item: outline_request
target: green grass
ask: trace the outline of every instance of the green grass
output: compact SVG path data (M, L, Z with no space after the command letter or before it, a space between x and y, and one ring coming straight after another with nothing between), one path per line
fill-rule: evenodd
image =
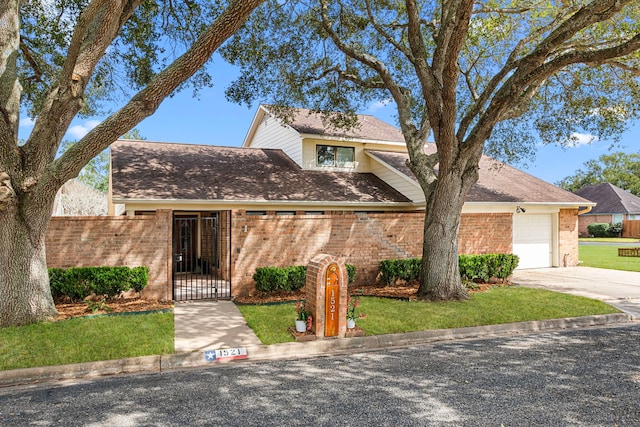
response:
M17 327L0 328L0 370L56 365L162 354L174 353L174 328L173 313L153 313L151 314L107 316L71 319L57 322L43 323Z
M357 312L366 314L366 318L359 319L357 323L370 335L398 333L436 329L443 329L496 324L612 313L620 311L602 302L581 297L537 289L518 287L494 287L485 292L472 294L468 301L460 302L412 302L385 298L369 297L361 297L361 304ZM287 329L295 323L295 303L290 304L270 305L238 306L249 325L264 344L294 341Z
M618 257L618 248L614 246L591 246L581 245L579 248L579 259L581 262L581 266L630 271L640 271L640 257Z
M640 243L640 240L636 238L617 238L613 237L607 238L597 238L594 237L590 238L579 238L579 242L595 242L618 243L632 243L636 242Z

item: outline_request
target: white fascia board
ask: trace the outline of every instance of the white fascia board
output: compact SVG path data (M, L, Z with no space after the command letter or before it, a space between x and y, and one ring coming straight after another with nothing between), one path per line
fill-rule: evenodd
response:
M381 145L402 146L406 146L405 142L390 141L367 139L362 138L340 137L336 136L324 135L305 133L299 133L303 139L313 139L330 141L337 142L361 143L366 144L377 144Z
M250 146L249 144L256 132L257 128L262 122L264 115L267 114L267 110L261 105L259 105L245 137L242 145L240 146L245 148Z
M421 207L410 202L341 202L319 201L293 201L231 200L194 200L172 199L113 199L113 203L122 204L126 204L128 209L133 209L135 206L154 207L162 208L174 206L188 207L191 206L200 208L216 206L225 207L251 208L262 209L266 207L271 207L274 209L291 209L298 206L302 209L308 208L330 210L334 208L365 209L390 210L400 208L412 210L419 210Z
M542 202L466 202L463 206L462 213L515 213L516 208L519 206L523 208L528 212L525 213L557 213L561 209L578 209L581 205L575 203L557 202L550 202L546 203Z

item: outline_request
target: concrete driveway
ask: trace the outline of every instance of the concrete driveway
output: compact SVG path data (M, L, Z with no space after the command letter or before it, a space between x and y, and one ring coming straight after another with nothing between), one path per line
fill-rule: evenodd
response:
M616 307L633 316L635 320L640 320L640 272L632 272L584 267L568 267L564 268L551 268L520 270L516 270L513 275L512 282L524 286L545 289L598 299Z

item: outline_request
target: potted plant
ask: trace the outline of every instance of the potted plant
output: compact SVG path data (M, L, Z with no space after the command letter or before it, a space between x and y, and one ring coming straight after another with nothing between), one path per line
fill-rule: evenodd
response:
M304 332L308 330L311 330L312 326L312 321L313 319L311 313L307 310L305 306L305 302L298 300L296 306L297 318L295 322L296 326L296 332Z
M347 316L347 329L351 329L355 328L357 318L362 318L365 316L362 314L357 314L356 309L359 307L360 303L359 297L348 296L346 318Z

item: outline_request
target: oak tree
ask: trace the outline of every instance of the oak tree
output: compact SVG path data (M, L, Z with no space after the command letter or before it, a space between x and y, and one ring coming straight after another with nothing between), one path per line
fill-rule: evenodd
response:
M243 24L250 14L264 0L235 0L215 2L187 0L3 0L0 4L0 326L27 324L54 317L56 313L49 286L45 248L45 236L56 191L69 179L75 177L86 164L118 138L156 110L163 99L190 80L196 87L210 82L210 76L200 71L215 50ZM82 114L89 114L105 107L99 103L106 99L111 103L122 101L119 108L60 156L56 157L61 142L73 118ZM35 122L32 132L22 144L18 139L19 115L26 112Z
M410 159L408 164L421 186L426 199L421 283L418 297L433 300L463 299L468 297L459 275L457 242L462 206L470 189L478 179L478 163L484 151L507 161L534 152L536 141L554 142L569 141L577 131L588 132L602 138L617 134L638 114L640 27L640 2L629 0L553 1L525 0L310 0L302 2L273 1L264 4L222 52L226 59L242 68L242 74L227 91L229 98L243 104L258 99L282 106L306 107L325 112L335 111L354 112L373 102L393 102L397 108L397 120L405 140ZM327 119L335 125L344 125L344 116L325 113ZM425 153L427 138L432 138L438 153Z

